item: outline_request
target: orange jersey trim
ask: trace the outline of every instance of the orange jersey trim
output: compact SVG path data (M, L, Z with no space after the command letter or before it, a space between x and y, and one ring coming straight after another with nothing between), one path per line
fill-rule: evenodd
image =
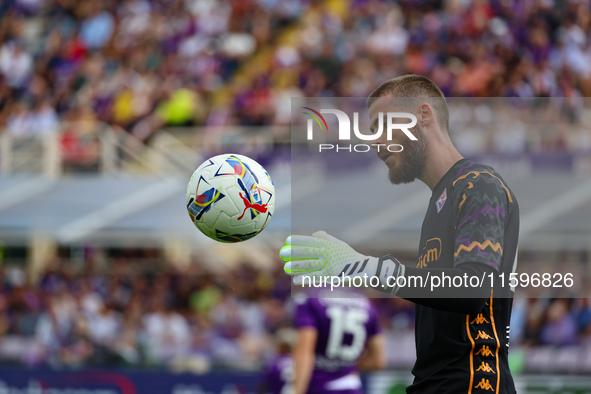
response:
M501 375L499 367L499 354L500 344L497 333L496 326L494 321L493 308L493 291L491 288L490 307L490 314L491 322L493 329L495 339L497 344L496 353L496 362L497 376L496 393L498 394L499 390L500 380L500 375Z
M489 171L472 171L463 175L458 178L453 182L453 187L460 180L465 179L468 175L473 174L475 178L482 174L487 174L498 180L501 185L505 190L507 193L508 198L510 203L513 203L511 194L509 190L501 180L501 179Z
M467 333L471 343L470 360L470 378L469 389L468 394L471 394L472 392L474 377L474 363L473 359L474 353L475 343L472 337L470 332L469 319L469 315L466 315L466 327Z
M487 240L483 243L481 243L477 241L473 241L469 246L467 246L463 244L460 245L457 250L454 254L454 258L457 258L459 254L461 251L465 251L469 252L473 250L476 246L480 247L480 249L484 249L488 247L492 248L494 252L500 251L500 252L502 256L502 248L499 242L492 244L492 241L488 240Z

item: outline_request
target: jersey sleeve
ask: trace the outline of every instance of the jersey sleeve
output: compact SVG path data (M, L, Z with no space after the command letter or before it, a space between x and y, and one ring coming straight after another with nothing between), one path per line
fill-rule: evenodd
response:
M367 326L367 337L370 338L380 333L381 332L378 320L378 312L375 306L374 305L370 305L369 314L369 320Z
M277 374L275 366L276 366L275 360L274 360L266 364L261 377L261 384L262 384L266 386L274 380Z
M486 264L498 272L503 252L505 230L511 206L511 195L501 179L493 173L481 174L474 178L466 180L461 186L457 211L455 240L454 267L466 263L477 263Z
M294 320L294 324L296 328L311 327L317 327L317 320L314 313L312 303L313 299L309 298L299 299L296 305Z

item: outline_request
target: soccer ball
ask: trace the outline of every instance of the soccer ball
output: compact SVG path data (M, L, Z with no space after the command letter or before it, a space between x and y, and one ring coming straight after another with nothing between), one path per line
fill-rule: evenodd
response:
M255 236L262 231L269 222L274 212L275 200L275 191L273 183L269 174L262 166L255 161L245 156L236 154L224 154L210 158L200 165L192 175L188 184L186 196L188 213L195 226L208 237L220 242L234 243L247 240Z

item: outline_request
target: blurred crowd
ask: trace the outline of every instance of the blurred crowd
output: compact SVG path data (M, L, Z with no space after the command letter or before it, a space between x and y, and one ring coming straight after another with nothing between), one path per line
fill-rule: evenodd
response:
M247 260L232 268L216 269L202 261L197 261L185 268L166 267L157 259L137 251L125 251L110 258L101 270L92 258L80 265L66 260L54 260L34 284L20 268L4 268L0 272L0 365L18 365L64 367L89 367L108 366L167 367L180 371L205 372L212 368L234 368L257 371L275 352L274 336L281 328L292 327L293 306L289 277L282 272L282 264L278 261L270 268L257 267ZM547 294L536 298L525 298L522 291L515 302L511 331L511 348L549 346L553 348L566 348L576 346L582 351L591 350L591 298L557 298ZM380 323L386 337L389 366L409 368L414 361L414 305L400 298L378 298L372 300L378 307ZM576 255L566 254L552 264L573 267L581 264Z
M582 98L591 95L591 8L588 0L490 0L449 0L413 1L354 0L336 1L308 0L110 0L90 1L68 0L5 0L0 7L0 127L15 135L45 134L61 128L64 136L63 148L72 160L83 160L96 142L93 136L100 128L87 126L95 122L106 122L145 141L164 125L205 125L210 136L220 132L222 126L287 125L290 121L290 98L301 96L366 96L384 80L410 72L428 76L449 96L478 97L564 97L576 108L582 106ZM561 135L556 136L556 146L560 147Z
M272 333L291 324L289 311L290 283L286 275L267 270L263 271L246 264L224 271L209 271L203 262L197 261L187 269L165 268L161 262L152 268L146 268L145 258L130 264L124 255L111 259L107 270L97 270L90 260L81 268L66 260L53 262L33 286L21 269L2 270L0 298L0 361L4 364L48 365L54 367L100 366L167 366L199 372L214 367L256 369L274 348Z
M410 72L430 77L450 97L563 97L558 106L529 113L518 111L488 135L486 127L495 117L494 107L452 105L452 123L460 126L455 135L463 153L488 149L518 154L525 151L570 150L591 151L591 133L571 125L587 124L584 97L591 96L591 6L588 0L431 0L348 0L337 1L305 0L4 0L0 2L0 132L22 137L59 133L64 160L96 169L98 125L108 124L145 142L164 126L204 126L212 138L229 126L289 125L291 118L290 97L364 97L385 80ZM272 353L272 336L279 328L291 326L290 280L279 271L257 269L247 264L233 270L205 272L201 263L182 270L162 267L148 271L121 258L114 259L107 274L90 264L77 268L67 261L54 263L35 284L19 269L3 271L0 283L0 362L33 365L69 366L118 365L169 365L180 369L205 370L212 366L255 368ZM545 298L516 300L511 343L526 346L559 346L591 345L591 305L588 299ZM400 299L377 299L392 350L409 340L399 342L401 333L412 335L414 319L412 304ZM524 126L534 120L547 125L533 131ZM550 120L564 120L557 128Z
M0 82L1 124L14 134L43 134L55 130L58 121L83 122L101 121L117 125L143 139L160 126L204 124L214 121L209 116L213 96L235 73L242 62L271 41L280 30L302 14L305 2L244 1L184 0L127 0L122 2L107 0L89 2L72 0L12 0L4 3L0 9Z

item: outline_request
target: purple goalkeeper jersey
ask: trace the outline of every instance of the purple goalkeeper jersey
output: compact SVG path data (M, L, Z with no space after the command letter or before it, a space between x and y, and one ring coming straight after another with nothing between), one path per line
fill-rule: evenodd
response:
M366 346L367 341L379 332L379 327L377 321L377 313L375 309L367 298L296 298L297 306L295 314L295 324L296 328L313 327L318 330L318 337L316 345L314 370L311 379L308 392L323 391L329 383L348 375L356 370L356 365Z

